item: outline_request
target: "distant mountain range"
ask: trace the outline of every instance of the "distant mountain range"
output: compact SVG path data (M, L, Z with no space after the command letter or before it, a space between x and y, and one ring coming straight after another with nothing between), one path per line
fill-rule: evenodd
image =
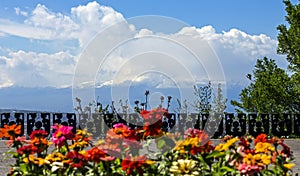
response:
M44 88L34 88L12 87L0 89L0 111L16 110L35 111L58 112L74 112L72 92L72 88L60 88L62 89L48 87ZM179 91L178 89L168 88L155 89L154 93L151 88L146 90L150 90L150 95L151 99L148 108L152 103L155 106L159 104L160 100L158 95L172 96L170 111L174 111L178 106L176 98L178 97ZM229 104L231 99L237 100L240 92L243 87L240 85L228 85L226 94L228 99L226 112L234 112L234 108ZM96 88L95 92L98 99L103 105L111 104L112 97L111 88L109 87L102 87L100 88ZM144 93L146 88L142 86L136 86L129 90L127 90L129 95L129 103L134 106L134 100L140 100L140 102L143 102L145 98ZM167 96L165 98L163 106L166 107ZM116 107L119 103L119 100L115 100ZM123 103L125 103L125 99L123 99ZM156 93L160 91L160 94Z

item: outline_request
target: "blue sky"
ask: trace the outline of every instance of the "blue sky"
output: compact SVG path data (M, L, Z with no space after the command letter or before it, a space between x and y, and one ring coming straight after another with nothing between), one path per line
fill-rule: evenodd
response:
M280 67L285 68L287 64L284 57L276 54L277 40L277 31L276 27L280 24L285 24L285 14L284 5L281 1L267 0L251 0L246 1L236 0L221 1L217 0L192 0L188 1L178 0L167 0L161 1L157 0L147 1L128 0L124 1L114 0L93 1L83 0L69 0L63 1L53 0L41 1L0 0L0 99L2 90L12 87L38 88L45 87L51 87L56 89L71 88L73 83L74 72L80 62L82 52L96 34L112 24L133 17L147 15L156 15L169 17L180 20L189 25L176 33L162 36L187 43L192 47L197 47L197 42L189 40L202 37L210 44L218 58L228 86L245 86L249 83L245 77L246 73L251 73L256 60L265 56L275 59ZM105 85L111 85L111 80L118 69L117 65L127 61L125 56L134 51L141 51L143 45L136 46L133 42L130 46L133 50L124 49L112 54L112 58L102 71L106 76L106 80L96 80L96 86ZM165 80L158 83L153 83L159 79L152 75L140 75L132 84L150 82L161 88L161 84L170 85ZM150 30L136 30L125 35L142 37L155 32ZM191 72L197 72L198 68L194 68L191 60L184 59L180 60L186 63ZM19 108L11 100L9 105L0 101L0 106ZM30 102L26 102L22 108L31 107ZM151 65L151 59L146 58L145 64ZM124 83L130 81L125 75L122 79ZM214 66L214 64L210 59L206 64ZM177 71L168 68L171 73ZM293 4L298 1L292 0ZM183 79L179 81L188 81Z
M276 1L270 0L255 0L249 1L231 0L227 1L211 0L210 1L206 0L201 1L197 0L184 1L182 0L167 0L161 1L157 0L149 1L141 0L143 1L129 0L125 1L113 0L105 0L101 1L96 1L100 3L100 4L113 7L116 11L121 12L124 16L126 18L143 15L160 15L172 17L182 20L191 25L199 26L208 25L213 25L219 33L224 30L228 30L232 28L236 28L244 31L250 34L256 34L265 33L275 39L277 34L276 26L285 22L284 17L285 13L284 9L284 5L281 0ZM43 0L24 1L16 0L1 0L0 8L1 10L0 14L2 18L14 19L14 7L33 9L38 4L44 4L50 9L68 14L71 7L87 4L88 0L69 0L65 1L53 0ZM297 0L292 0L295 4Z

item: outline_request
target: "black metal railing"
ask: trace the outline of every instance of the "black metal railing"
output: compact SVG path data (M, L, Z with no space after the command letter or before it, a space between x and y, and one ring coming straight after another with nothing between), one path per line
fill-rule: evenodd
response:
M167 117L163 117L163 122L162 129L166 131L175 132L183 132L189 128L194 128L204 130L213 130L214 133L213 138L219 138L228 135L239 136L248 135L256 136L259 134L264 133L272 136L285 137L300 137L300 114L260 114L260 115L252 113L246 114L237 114L231 113L217 114L210 116L207 114L196 113L186 114L181 114L169 113ZM23 135L29 136L35 129L42 129L49 132L51 135L51 126L55 124L60 124L74 127L73 128L73 133L78 129L86 128L89 132L93 134L94 138L99 138L103 137L108 129L113 127L114 124L123 123L129 126L130 128L135 129L143 126L143 118L137 114L114 114L110 113L102 114L86 114L64 113L38 112L0 112L0 123L2 128L4 125L17 124L21 125L22 136Z

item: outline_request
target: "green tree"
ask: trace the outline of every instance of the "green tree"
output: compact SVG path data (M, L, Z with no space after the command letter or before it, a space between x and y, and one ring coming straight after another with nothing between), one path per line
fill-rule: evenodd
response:
M287 73L276 65L275 60L264 57L263 59L258 59L253 72L253 75L249 74L248 73L247 78L251 81L250 85L242 90L239 96L240 102L235 101L231 101L232 105L236 106L236 110L239 112L247 112L268 113L272 113L295 112L295 103L293 95L293 86L290 78Z
M221 84L219 83L217 87L217 92L216 96L214 93L212 103L212 108L213 112L217 113L218 114L223 114L226 108L226 104L227 100L223 95Z
M285 18L288 23L288 25L281 24L277 28L279 32L278 37L278 41L279 41L277 50L278 54L282 54L286 55L286 58L289 63L289 64L288 68L292 71L291 80L293 87L294 107L299 113L300 111L300 107L299 109L300 103L300 4L293 5L290 1L291 0L285 0L283 1L286 7L285 9L287 13L286 17Z
M283 24L279 25L277 28L279 32L278 36L278 40L279 42L277 50L278 54L282 54L286 55L286 58L289 63L289 67L292 71L299 72L300 70L300 4L296 5L294 5L289 1L291 0L283 0L284 3L286 7L287 16L286 14L285 18L288 23L288 26Z

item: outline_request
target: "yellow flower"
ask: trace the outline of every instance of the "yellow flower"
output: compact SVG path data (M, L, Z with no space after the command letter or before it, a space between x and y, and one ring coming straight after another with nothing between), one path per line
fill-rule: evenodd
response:
M270 143L262 142L258 142L255 146L255 151L259 153L266 153L270 151L275 151L275 149Z
M197 166L196 168L197 161L193 160L186 160L180 159L177 161L172 162L172 165L170 169L171 175L188 175L188 174L192 176L197 175L199 175L199 172Z
M225 142L227 143L222 143L216 146L215 149L216 150L221 151L225 151L229 149L229 147L231 147L235 142L239 140L236 136L235 138L230 139Z
M289 164L284 164L284 167L290 170L294 167L295 164L293 163L287 163Z
M256 160L255 162L255 158L252 154L248 153L250 154L246 154L243 159L243 162L248 165L252 165L255 164Z
M63 161L66 157L62 154L58 152L54 152L50 154L49 154L45 157L45 161L46 160L50 162L54 162Z
M85 150L82 150L78 152L80 154L85 156L87 153Z
M177 145L174 149L174 150L179 151L179 153L183 154L189 152L185 150L187 147L191 147L194 146L198 147L200 146L199 139L198 137L191 137L189 138L188 138L183 141L178 142Z
M269 165L271 163L271 159L272 157L266 154L262 154L261 158L261 162L265 165Z
M149 165L151 165L155 164L155 161L151 160L146 160L145 163Z
M75 143L69 146L70 149L77 148L83 148L87 146L88 144L88 142L83 140L84 141L79 141L73 142Z
M33 155L29 155L29 156L23 159L23 160L26 164L31 163L32 163L39 165L48 164L50 163L46 160L42 158L36 157Z
M250 154L246 154L243 159L243 162L248 165L261 165L259 166L269 165L271 162L271 156L270 156L266 154L257 154L253 155L249 153Z

